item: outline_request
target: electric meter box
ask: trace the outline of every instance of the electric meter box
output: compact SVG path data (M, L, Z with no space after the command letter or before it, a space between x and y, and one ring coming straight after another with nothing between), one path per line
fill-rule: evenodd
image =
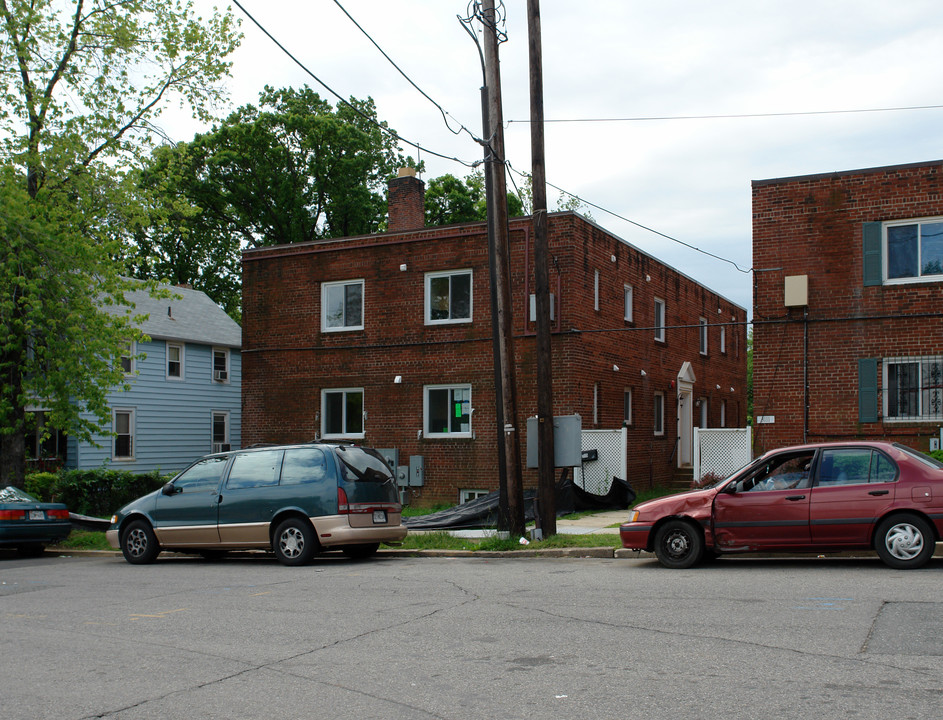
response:
M582 432L581 417L577 415L553 417L554 437L554 467L577 467L582 465ZM537 468L539 464L538 459L538 418L530 416L527 420L527 447L526 458L527 468Z

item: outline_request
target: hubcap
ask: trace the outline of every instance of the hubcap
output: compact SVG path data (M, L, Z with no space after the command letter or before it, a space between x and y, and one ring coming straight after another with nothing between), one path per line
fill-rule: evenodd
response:
M301 531L296 528L289 528L281 534L280 543L280 548L284 556L294 558L302 553L304 546L304 537Z
M889 553L894 557L901 560L911 560L920 554L924 547L924 538L918 529L909 523L901 523L890 528L885 537L885 544Z
M686 534L679 532L674 532L666 538L665 544L667 552L676 558L684 555L689 551L689 540Z
M126 546L130 554L135 557L141 556L147 550L147 535L142 529L135 529L128 533L126 541Z

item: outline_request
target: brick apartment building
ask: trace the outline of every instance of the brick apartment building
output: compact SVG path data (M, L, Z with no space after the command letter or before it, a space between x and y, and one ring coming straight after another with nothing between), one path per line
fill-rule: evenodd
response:
M889 438L926 451L943 421L943 161L921 163L753 182L753 254L756 271L753 348L755 441L759 449L822 439Z
M409 174L391 181L389 231L379 234L249 250L243 256L243 442L301 442L318 437L351 439L373 447L398 449L401 465L411 456L423 456L426 483L411 495L413 503L455 502L498 487L488 249L485 223L423 228L424 182ZM690 464L692 426L744 426L746 410L746 311L575 213L551 213L549 225L553 303L552 334L554 414L580 414L584 429L627 427L629 480L636 488L669 481L678 465ZM530 299L534 290L532 225L529 217L510 222L510 252L519 418L510 420L518 428L526 427L525 419L536 414L536 354ZM536 485L536 471L524 471L525 487Z

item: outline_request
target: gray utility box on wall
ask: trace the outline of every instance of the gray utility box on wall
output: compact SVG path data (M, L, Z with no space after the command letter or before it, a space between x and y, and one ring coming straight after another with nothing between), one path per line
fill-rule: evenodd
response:
M582 433L581 416L577 415L553 417L554 437L554 467L579 467L582 463ZM527 468L535 468L539 467L538 456L538 418L530 416L527 420L527 447L526 458Z
M422 487L424 483L424 456L410 456L409 461L409 472L408 485L411 487Z

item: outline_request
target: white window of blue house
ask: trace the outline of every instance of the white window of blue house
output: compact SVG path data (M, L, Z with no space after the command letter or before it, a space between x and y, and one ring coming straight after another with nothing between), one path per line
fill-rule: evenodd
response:
M446 272L429 273L425 274L425 324L435 324L463 323L472 321L472 272L470 269Z
M364 279L337 282L323 283L321 287L322 331L329 332L364 330Z
M183 344L166 342L166 376L168 380L184 380L184 375L185 352Z
M227 452L231 450L230 435L230 413L227 411L213 411L211 420L212 426L212 453Z
M364 408L364 393L363 388L322 389L321 400L322 414L321 421L322 427L321 431L324 438L363 438L365 413Z
M112 451L112 459L118 461L134 460L135 410L132 408L114 408L112 414L112 430L113 434Z
M424 387L424 435L428 437L451 438L467 438L472 436L471 419L472 414L471 397L471 385L434 385Z
M135 341L130 341L127 345L122 353L120 360L121 366L125 377L130 377L134 375L136 370L135 355L135 349L136 345Z
M222 383L229 383L229 366L230 354L228 348L213 348L213 380Z

